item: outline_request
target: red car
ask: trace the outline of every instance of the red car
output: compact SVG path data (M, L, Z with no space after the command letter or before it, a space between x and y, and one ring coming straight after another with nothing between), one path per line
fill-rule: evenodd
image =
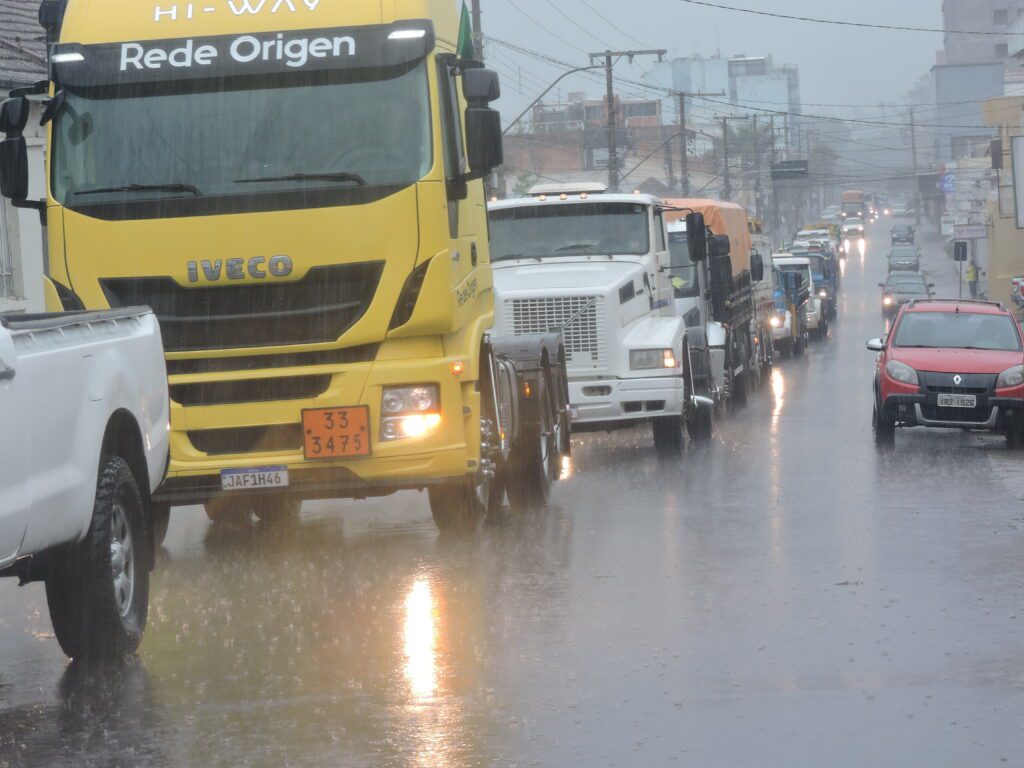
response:
M939 427L1005 434L1010 448L1024 448L1024 341L1014 316L1002 304L960 300L917 300L903 305L887 338L868 341L868 350L879 352L875 377L873 426L877 444L893 445L896 427Z

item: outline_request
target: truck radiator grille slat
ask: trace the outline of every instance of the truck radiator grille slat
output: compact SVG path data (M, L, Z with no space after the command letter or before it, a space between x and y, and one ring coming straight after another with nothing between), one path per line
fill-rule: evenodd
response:
M169 352L267 347L284 345L335 342L366 313L377 290L383 270L382 261L312 268L302 280L291 282L271 282L183 287L170 277L113 278L101 280L101 286L112 308L146 305L152 308L160 321L165 350Z
M192 444L198 451L210 456L253 453L277 453L302 450L303 444L303 433L301 424L188 431L187 435Z
M172 401L186 407L212 406L217 405L312 399L325 393L331 387L332 375L316 375L282 378L184 384L170 385L170 397Z
M608 363L604 298L584 296L528 299L515 299L506 301L506 316L509 320L507 327L511 328L514 335L526 335L562 332L568 358L567 362L570 370L593 370L605 367Z

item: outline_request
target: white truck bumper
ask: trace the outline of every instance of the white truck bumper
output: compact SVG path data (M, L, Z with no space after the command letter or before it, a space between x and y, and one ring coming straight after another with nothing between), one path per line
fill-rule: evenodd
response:
M574 424L598 423L603 422L641 421L652 417L683 414L684 408L684 383L679 377L662 377L624 380L576 380L569 383L569 397L572 408Z

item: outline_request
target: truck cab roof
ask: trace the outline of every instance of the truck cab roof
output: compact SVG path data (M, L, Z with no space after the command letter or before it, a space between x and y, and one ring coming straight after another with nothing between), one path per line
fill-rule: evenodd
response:
M488 205L488 210L503 210L513 208L550 205L628 203L650 206L656 206L661 204L661 199L645 194L634 194L616 193L612 194L600 193L594 194L584 191L574 193L562 192L554 194L541 193L536 195L491 201Z

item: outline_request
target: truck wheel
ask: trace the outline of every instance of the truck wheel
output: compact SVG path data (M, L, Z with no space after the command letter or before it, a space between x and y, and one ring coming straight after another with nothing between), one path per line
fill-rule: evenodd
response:
M500 484L496 478L484 479L479 473L466 479L428 488L428 495L432 516L439 531L443 533L462 534L475 532L489 512L498 508L501 501Z
M277 496L279 497L253 498L252 512L259 521L271 524L289 524L297 522L302 508L302 500L288 496Z
M685 442L683 432L683 418L679 416L668 416L652 419L652 425L653 438L656 452L659 459L667 459L679 457L684 451Z
M802 357L805 353L808 341L806 337L801 337L794 342L793 343L793 357Z
M250 504L243 499L234 498L224 495L212 499L203 505L208 518L213 525L218 526L239 528L252 523L252 510Z
M105 456L101 463L91 524L85 539L69 548L66 556L56 559L45 581L47 600L55 634L63 651L71 658L95 661L112 661L133 653L141 641L148 614L149 582L149 559L146 538L145 506L137 483L127 461L117 456Z
M512 508L527 509L545 506L548 502L552 482L556 472L560 469L557 465L558 449L552 425L551 408L551 397L546 381L542 380L539 385L538 400L541 423L525 427L510 457L507 474L507 492Z
M153 533L153 540L154 550L160 548L164 543L169 527L171 508L169 504L155 502L151 502L150 509L150 516Z
M779 351L781 359L788 359L792 356L793 348L793 343L792 339L786 339L779 342Z
M891 419L885 418L880 414L877 403L873 412L873 428L875 443L880 447L893 447L895 444L895 424Z
M690 437L697 445L705 445L710 442L713 435L713 407L705 405L698 405L696 411L691 418L687 426Z
M739 359L743 361L744 365L744 372L738 375L733 374L732 394L734 407L745 407L748 403L752 384L751 380L752 372L752 368L748 352L746 343L741 341L735 349Z

